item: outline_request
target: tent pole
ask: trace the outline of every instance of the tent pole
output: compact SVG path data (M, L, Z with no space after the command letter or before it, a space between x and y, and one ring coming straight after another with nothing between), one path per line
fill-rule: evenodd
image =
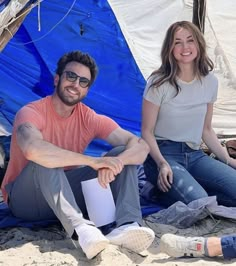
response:
M10 22L7 28L6 27L0 36L0 52L4 49L7 44L17 31L27 15L32 9L32 6L30 6L26 8L21 10L17 15L15 19L14 19L12 23Z
M206 0L193 0L193 11L192 22L199 28L202 33L204 33L205 27L205 23L206 5Z

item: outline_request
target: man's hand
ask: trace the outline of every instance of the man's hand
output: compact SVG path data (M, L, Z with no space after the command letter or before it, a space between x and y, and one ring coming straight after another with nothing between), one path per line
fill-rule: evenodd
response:
M98 158L94 157L93 160L93 164L89 166L96 170L105 169L103 168L111 170L114 176L118 174L122 171L124 165L122 161L119 157L111 157L103 156L105 157L100 157Z
M169 165L170 164L164 163L163 162L160 166L159 173L158 177L157 184L160 190L164 192L168 192L171 187L171 186L173 182L173 173Z
M111 169L102 168L104 169L99 169L98 172L98 181L100 185L104 188L107 188L107 184L108 184L115 180L115 176Z

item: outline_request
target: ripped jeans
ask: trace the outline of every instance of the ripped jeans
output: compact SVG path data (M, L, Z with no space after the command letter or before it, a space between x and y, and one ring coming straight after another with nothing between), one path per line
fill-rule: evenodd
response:
M187 204L192 201L201 198L215 195L219 204L224 206L235 207L236 205L236 170L229 166L207 155L201 150L193 150L185 142L176 142L168 140L157 140L160 151L169 164L173 172L173 183L168 192L162 192L157 188L157 199L160 204L164 206L169 206L177 201L181 201ZM152 183L156 187L157 187L158 169L157 165L149 154L144 163L144 171L148 181Z

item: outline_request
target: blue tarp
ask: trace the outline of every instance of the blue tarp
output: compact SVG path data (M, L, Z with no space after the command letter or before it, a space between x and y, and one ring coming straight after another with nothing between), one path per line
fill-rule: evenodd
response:
M0 203L0 229L6 228L9 227L25 227L30 228L39 227L43 227L48 226L54 224L59 224L59 221L55 219L55 220L32 221L27 221L23 219L17 218L13 216L10 210L6 204L4 203ZM142 207L142 212L143 216L147 216L148 215L156 212L162 209L159 206L152 203L151 205L146 206Z
M140 133L141 108L142 94L145 85L145 81L137 65L122 33L118 22L112 10L107 1L103 0L69 1L54 0L50 1L41 1L39 18L37 6L29 13L18 31L0 54L0 75L1 79L0 86L1 98L3 102L1 106L1 111L8 121L12 124L16 111L25 104L31 101L47 95L53 93L53 77L55 72L57 60L66 52L79 49L90 54L96 61L99 67L99 75L84 102L99 113L107 115L117 121L120 125L136 134ZM95 155L108 147L94 142L86 152ZM38 23L40 19L41 31L38 31Z
M0 203L0 229L6 228L9 227L17 227L15 226L22 227L32 228L35 227L43 227L48 226L54 224L59 224L58 220L52 220L36 221L38 222L32 221L26 221L22 219L14 217L8 207L5 203Z
M140 199L141 209L143 217L156 212L163 209L165 207L160 206L157 201L156 202L155 196L152 192L148 183L145 176L143 167L139 166L137 169L139 184ZM30 227L28 228L47 226L53 224L58 223L58 220L48 220L33 222L35 221L26 221L22 219L14 217L6 204L2 202L1 204L0 202L0 229L2 228L19 226L20 227Z

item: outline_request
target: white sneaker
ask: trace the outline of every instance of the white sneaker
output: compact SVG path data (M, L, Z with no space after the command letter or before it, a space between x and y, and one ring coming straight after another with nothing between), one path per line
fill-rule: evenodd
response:
M160 245L160 251L167 254L172 257L204 257L205 252L204 249L205 242L205 238L201 237L184 237L171 234L165 234L161 236Z
M103 235L99 229L94 226L93 226L86 224L82 224L76 228L76 232L78 235L78 241L76 241L72 240L76 247L80 246L88 259L91 259L101 252L101 251L105 249L109 243L109 240Z
M154 232L150 229L146 227L140 227L137 222L134 222L134 223L121 226L115 229L110 233L106 236L110 241L110 243L116 245L124 247L128 249L137 253L139 253L145 250L150 246L153 241L155 237L155 236Z

